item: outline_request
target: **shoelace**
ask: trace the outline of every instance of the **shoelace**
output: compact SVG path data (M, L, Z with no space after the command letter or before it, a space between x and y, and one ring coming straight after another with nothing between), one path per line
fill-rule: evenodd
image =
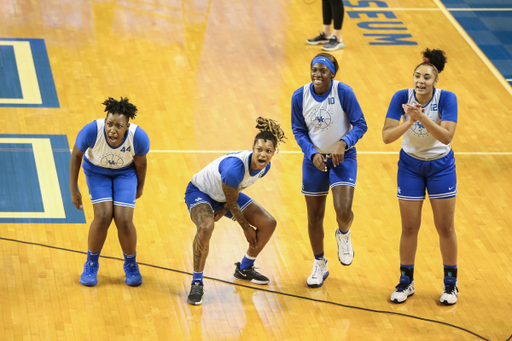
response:
M93 262L87 261L85 265L85 272L88 273L92 273L96 272L96 267L95 267Z
M322 268L316 261L313 265L314 266L313 273L312 277L315 278L316 278L321 274L323 269Z
M203 289L200 282L194 282L191 289L191 295L202 295L203 293Z
M455 289L455 284L446 284L445 282L444 286L445 284L445 290L444 288L445 293L452 294L455 292L456 288Z
M127 272L131 275L137 275L139 272L138 265L135 263L133 263L126 267L126 272Z
M396 287L397 291L400 292L404 291L410 284L411 283L399 283Z
M341 238L342 250L344 254L350 254L349 247L349 241L347 236L343 236L342 234Z

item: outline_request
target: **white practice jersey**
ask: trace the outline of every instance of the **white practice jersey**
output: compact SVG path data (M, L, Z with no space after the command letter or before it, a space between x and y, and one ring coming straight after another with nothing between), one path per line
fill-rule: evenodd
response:
M97 131L96 141L93 147L89 147L85 153L84 156L88 161L94 165L105 168L118 169L126 167L132 164L134 160L135 151L134 142L134 136L138 126L135 124L131 123L127 131L127 135L122 144L117 147L113 148L108 144L105 132L105 119L96 119Z
M243 179L238 188L239 192L252 185L261 177L266 174L264 170L258 172L255 176L251 176L249 172L250 163L249 156L253 153L252 149L251 150L243 151L232 153L219 157L193 176L192 183L202 192L207 194L216 201L221 202L227 202L222 187L221 175L219 171L219 165L222 160L231 157L235 157L241 160L244 164L245 172Z
M329 94L323 102L316 101L311 92L310 84L303 86L303 115L309 134L310 139L315 149L322 154L329 154L333 152L341 137L345 136L350 131L351 127L348 115L344 111L339 99L338 88L339 81L334 80Z

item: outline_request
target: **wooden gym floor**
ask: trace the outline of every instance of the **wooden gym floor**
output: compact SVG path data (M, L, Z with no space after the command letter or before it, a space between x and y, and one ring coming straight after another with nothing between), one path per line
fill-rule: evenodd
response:
M510 123L512 87L445 7L461 1L416 0L348 1L343 29L344 49L333 53L341 65L337 78L354 88L370 128L358 145L359 169L354 205L353 243L356 255L352 265L344 268L337 260L334 214L330 197L325 220L325 253L330 262L330 276L320 289L310 289L305 283L314 263L307 233L305 203L300 191L302 154L291 133L290 106L292 91L309 82L309 62L321 49L304 44L321 29L321 1L277 0L166 0L3 0L0 5L0 59L2 66L0 98L0 224L0 340L507 340L512 333L511 212L512 131ZM425 202L416 266L416 294L400 306L388 300L398 280L400 220L395 190L399 142L384 146L380 131L393 92L412 86L412 73L426 47L445 49L449 59L437 87L455 92L459 102L459 122L452 146L456 154L459 190L455 220L459 246L459 303L445 307L438 302L442 290L443 268L429 202ZM136 122L149 134L151 141L145 194L137 203L134 217L138 233L138 259L145 283L137 289L125 286L121 251L114 225L103 248L97 287L88 288L78 282L86 256L88 227L94 216L83 173L78 181L84 198L85 216L69 205L68 172L69 152L80 129L92 120L104 117L102 101L108 97L128 96L140 109ZM272 280L268 286L246 285L233 279L234 263L243 257L247 244L238 224L223 218L216 227L207 259L204 304L196 307L186 304L192 273L192 242L195 232L184 202L184 191L193 174L225 152L252 148L257 116L272 117L280 122L289 138L274 158L271 173L246 192L278 219L277 231L255 264ZM31 43L36 72L29 71L18 57ZM15 69L6 67L15 50L20 88L8 86ZM35 87L30 77L37 77L33 99L18 95ZM511 7L504 1L495 0L496 7Z

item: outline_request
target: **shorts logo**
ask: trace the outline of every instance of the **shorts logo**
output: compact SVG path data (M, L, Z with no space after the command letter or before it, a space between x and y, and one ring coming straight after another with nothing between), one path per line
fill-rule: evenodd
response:
M454 189L454 185L453 187L449 187L449 189L450 191Z
M401 194L401 189L402 188L398 187L398 193Z
M201 201L199 200L204 200L200 197L199 197L194 200L197 202Z

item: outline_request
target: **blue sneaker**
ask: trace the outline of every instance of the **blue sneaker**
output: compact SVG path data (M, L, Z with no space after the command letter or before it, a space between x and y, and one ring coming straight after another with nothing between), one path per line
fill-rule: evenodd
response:
M86 261L84 265L84 269L79 281L82 285L87 286L95 286L97 283L97 274L99 267L99 263L90 261Z
M124 265L124 269L126 276L126 278L125 283L129 286L138 286L142 284L143 283L141 275L137 263L125 263Z

